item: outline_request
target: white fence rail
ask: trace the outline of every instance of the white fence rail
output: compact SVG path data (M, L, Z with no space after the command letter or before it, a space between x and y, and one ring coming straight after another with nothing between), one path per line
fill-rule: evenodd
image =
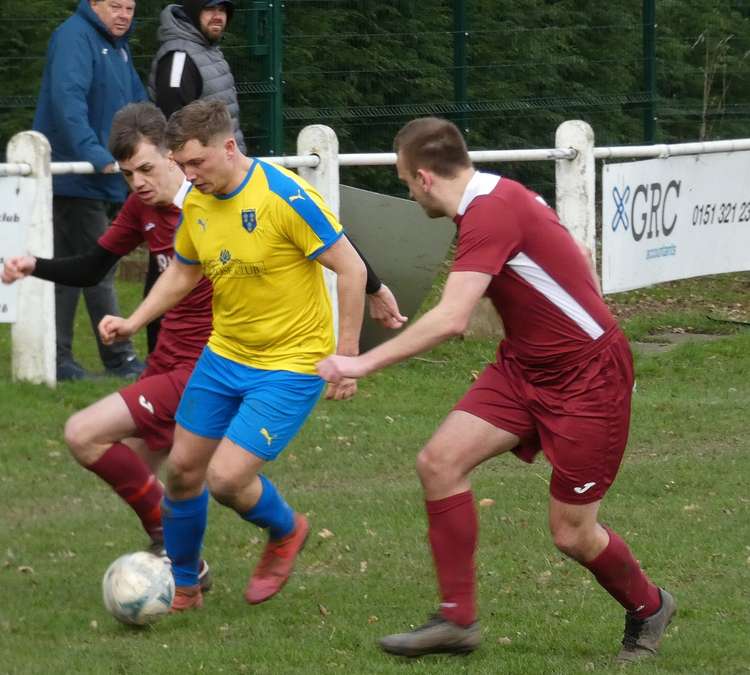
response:
M586 122L574 120L562 123L556 133L555 148L487 151L470 151L473 162L552 161L556 162L556 208L561 219L577 238L593 249L595 242L595 194L596 160L657 157L726 152L750 149L750 139L667 145L605 147L594 148L594 132ZM26 249L36 255L48 257L52 255L51 176L68 173L86 174L95 172L94 167L86 162L50 163L47 139L34 132L22 132L10 140L7 153L8 163L0 165L0 177L13 177L34 182L35 199L32 218L26 224ZM12 370L14 379L55 385L55 330L53 285L32 278L20 285L18 304L21 309L12 330L13 352ZM296 170L317 188L337 215L339 211L339 167L344 166L380 166L395 165L395 153L338 154L338 138L331 128L321 125L313 125L302 130L298 138L297 155L262 158ZM327 286L335 297L335 285L330 277Z
M750 150L750 139L729 140L675 144L660 144L641 146L602 147L594 149L594 159L624 159L647 158L665 158L677 156L732 152Z

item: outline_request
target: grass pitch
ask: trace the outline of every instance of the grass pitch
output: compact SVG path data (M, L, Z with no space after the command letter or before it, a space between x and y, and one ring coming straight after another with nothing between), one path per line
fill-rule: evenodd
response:
M494 351L494 341L455 341L363 381L357 399L347 402L321 402L295 442L269 472L294 507L309 513L312 534L292 579L279 597L254 608L244 603L241 591L263 545L259 532L217 504L211 506L205 552L217 579L202 611L168 618L144 630L118 625L101 606L100 579L108 564L121 553L140 548L145 542L132 513L98 479L75 465L61 439L66 416L119 386L111 379L60 385L57 390L9 383L9 331L2 325L0 337L0 673L418 673L559 673L620 672L611 666L623 629L623 613L584 569L560 556L548 538L546 520L548 467L542 460L528 467L508 455L478 468L474 481L475 496L495 502L480 508L479 596L484 644L470 657L433 657L407 662L381 654L376 638L421 622L437 603L421 496L413 466L414 455ZM680 607L657 660L628 670L635 673L750 673L749 617L750 553L750 444L747 433L750 404L750 333L737 324L710 324L728 335L717 341L682 345L666 353L636 356L637 380L631 440L620 475L604 502L601 518L625 537L651 577L674 593ZM747 275L709 283L710 296L692 282L656 292L624 295L616 303L629 333L639 339L654 331L691 329L704 313L701 302L740 311L747 307ZM98 365L84 316L78 326L81 361L93 370ZM120 283L125 310L137 303L138 285Z

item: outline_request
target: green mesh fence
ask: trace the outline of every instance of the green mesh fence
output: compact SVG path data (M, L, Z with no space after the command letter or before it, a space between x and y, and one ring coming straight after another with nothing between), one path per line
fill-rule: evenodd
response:
M285 0L284 4L239 0L230 31L222 45L235 75L242 112L243 129L253 154L269 154L275 134L284 153L294 153L297 132L307 124L324 123L336 129L342 152L389 151L394 133L409 118L432 114L450 117L462 125L472 148L550 147L557 125L565 119L582 118L594 127L599 145L643 143L643 114L651 99L644 86L642 3L627 0L526 0L512 4L488 0L467 0L463 5L464 25L456 26L458 2L425 0ZM671 142L748 136L750 110L750 0L656 0L656 141ZM78 4L70 0L4 0L0 24L0 148L14 132L30 127L49 34ZM158 15L166 2L137 0L137 28L132 43L136 67L145 79L155 50ZM381 168L344 169L344 179L348 184L399 193L392 172ZM502 171L526 181L548 197L553 191L553 166L546 164L501 166Z

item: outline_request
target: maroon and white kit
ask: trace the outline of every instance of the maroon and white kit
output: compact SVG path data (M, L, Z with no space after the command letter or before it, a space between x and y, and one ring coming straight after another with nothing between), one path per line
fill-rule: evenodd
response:
M203 277L196 287L162 318L157 345L147 360L147 367L137 381L119 391L125 402L139 430L139 434L151 450L157 451L171 447L174 433L174 415L182 393L196 361L207 341L212 328L212 314L211 310L212 288L209 280ZM160 272L165 270L174 255L173 243L181 212L177 205L149 206L132 193L111 225L98 241L100 246L119 256L126 255L145 242L152 257L156 259ZM174 201L180 205L191 184L185 182Z
M496 362L488 366L456 407L520 437L515 453L528 462L542 449L554 469L549 490L556 499L568 503L588 503L601 499L616 476L627 441L633 380L632 356L627 341L600 295L587 263L577 243L542 198L515 181L477 171L466 188L455 221L458 227L458 243L452 272L481 272L493 276L486 292L502 319L506 337L498 346Z

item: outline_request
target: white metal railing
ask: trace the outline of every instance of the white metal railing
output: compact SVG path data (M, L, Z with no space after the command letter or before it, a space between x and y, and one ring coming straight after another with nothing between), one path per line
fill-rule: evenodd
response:
M573 148L565 149L556 148L554 149L504 150L498 151L473 151L469 153L473 162L477 163L486 162L571 160L575 158L576 152ZM396 153L353 153L337 155L339 166L377 166L396 165ZM260 157L259 159L289 168L316 168L320 162L318 155L306 156L294 155L292 156L278 156ZM87 162L52 162L50 166L51 175L76 174L93 174L97 173L93 165ZM27 176L31 174L31 168L29 164L22 163L0 164L0 176ZM606 150L617 150L615 147Z
M94 165L88 162L50 162L50 175L79 174L93 174L97 173ZM265 157L261 159L289 168L309 167L313 168L318 165L320 159L316 156L279 156L277 157ZM0 176L30 176L32 171L31 165L24 163L0 163Z
M664 157L702 153L725 152L750 149L750 139L665 145L594 147L594 135L590 126L584 122L573 120L562 123L556 133L554 149L493 150L470 151L473 162L552 161L556 162L556 208L560 218L577 238L593 249L595 232L595 168L597 159ZM34 203L26 230L27 249L41 256L52 256L52 176L68 173L87 174L96 172L92 164L84 162L50 162L49 144L43 136L35 132L23 132L13 137L8 145L8 163L0 164L0 176L18 176L20 180L34 180ZM55 334L53 285L31 278L19 288L18 306L32 308L36 311L20 312L12 330L13 375L16 379L55 384ZM331 128L321 125L313 125L302 130L298 136L297 155L260 158L288 168L298 169L300 174L317 188L335 214L339 213L339 170L341 166L383 166L396 164L396 153L370 153L338 154L338 138ZM329 292L335 297L335 284L332 277L327 277Z
M604 159L664 158L676 156L750 150L750 139L697 142L674 144L637 145L594 147L594 159ZM571 160L575 158L577 151L572 148L473 151L469 153L472 161L477 163L488 162ZM396 165L396 153L351 153L338 155L339 166L379 166ZM316 168L321 161L317 155L307 156L291 155L260 157L259 159L289 168ZM87 162L51 162L50 167L51 175L74 174L96 174L94 166ZM31 174L31 166L27 163L0 163L0 176L27 176Z
M576 150L569 148L556 148L552 149L501 150L489 151L470 151L469 155L474 163L489 162L516 161L546 161L553 160L574 159L576 155ZM338 158L340 166L373 166L396 165L396 153L356 153L354 154L340 154Z
M661 158L697 154L704 154L724 152L731 152L750 149L750 139L730 140L684 143L678 144L662 144L639 146L602 147L594 149L594 159L635 158Z
M32 173L31 165L26 163L5 163L0 165L0 177L9 176L28 176Z

